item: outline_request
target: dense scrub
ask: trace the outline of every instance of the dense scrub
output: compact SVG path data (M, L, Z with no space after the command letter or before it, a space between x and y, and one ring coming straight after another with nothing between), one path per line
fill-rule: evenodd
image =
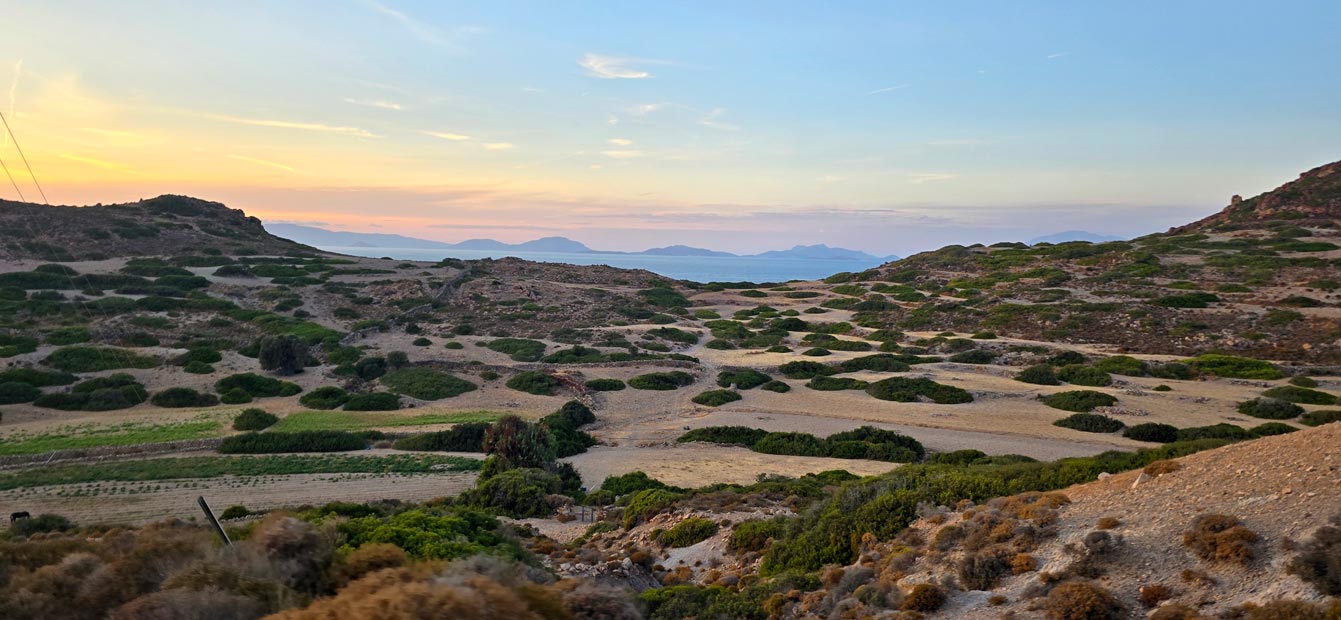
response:
M302 453L319 452L338 452L365 449L366 441L362 436L352 433L340 431L301 431L299 432L269 432L261 433L251 432L225 438L218 449L219 453L230 454Z
M912 462L925 457L925 448L914 439L893 431L866 426L820 438L805 433L791 432L772 432L740 426L711 426L692 430L680 436L676 442L706 442L747 447L755 451L769 454L879 460L889 462Z
M426 367L415 366L397 369L382 376L380 380L390 391L422 400L437 400L452 397L479 389L475 384L445 372Z

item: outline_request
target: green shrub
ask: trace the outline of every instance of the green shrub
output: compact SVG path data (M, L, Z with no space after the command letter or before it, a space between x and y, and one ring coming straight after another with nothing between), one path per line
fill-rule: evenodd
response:
M1308 426L1318 426L1329 423L1341 421L1341 410L1321 410L1317 411L1311 411L1306 413L1300 418L1299 422Z
M1260 360L1220 354L1205 354L1183 361L1198 372L1219 377L1262 380L1270 380L1282 378L1285 374L1274 365L1268 362Z
M1249 429L1248 432L1254 436L1259 437L1264 437L1291 433L1300 430L1295 427L1281 422L1268 422Z
M736 553L753 552L762 552L772 540L782 535L785 531L787 521L785 517L776 517L771 519L744 521L735 525L728 539L728 548Z
M390 391L422 400L437 400L452 397L478 389L475 384L450 374L427 367L404 367L381 376L381 381Z
M1055 393L1041 398L1044 403L1051 407L1067 411L1080 412L1088 412L1098 407L1115 405L1118 401L1116 397L1102 392L1087 390L1076 390Z
M1132 440L1161 443L1169 443L1177 441L1178 429L1171 425L1159 423L1143 423L1129 427L1124 431L1123 436Z
M119 348L76 345L60 348L53 352L44 360L45 364L59 370L72 373L94 372L126 368L152 368L159 365L159 360L143 356Z
M558 379L546 373L538 371L524 371L513 376L507 381L506 386L512 389L536 395L552 395L556 389L562 385Z
M657 539L663 545L673 548L687 547L696 544L713 536L719 530L716 522L710 519L699 517L692 517L682 521L670 529L663 532Z
M1219 439L1237 441L1251 439L1253 434L1239 426L1223 423L1214 425L1179 429L1177 438L1179 442L1193 441L1204 439Z
M1057 374L1058 378L1065 382L1077 385L1093 387L1109 386L1112 382L1111 376L1105 371L1085 365L1068 365L1060 368Z
M648 518L657 514L681 498L681 494L662 488L638 490L630 499L625 507L623 515L623 524L625 528L629 528Z
M74 525L66 518L60 515L45 513L37 516L19 520L10 524L9 532L12 536L27 537L40 533L65 532L74 529Z
M1095 368L1108 373L1126 376L1144 376L1149 372L1146 363L1133 357L1122 355L1106 357L1095 364Z
M1125 423L1108 416L1086 413L1077 413L1059 420L1052 423L1057 426L1085 432L1100 433L1112 433L1124 429Z
M749 390L763 385L772 380L771 376L752 369L728 369L719 373L717 379L717 385L724 388L734 387L743 390Z
M253 514L248 509L240 505L233 505L224 510L218 518L222 520L230 520L243 518Z
M484 435L490 424L483 422L457 424L446 430L421 434L398 440L394 443L394 448L400 450L427 451L484 452Z
M63 385L68 385L75 382L78 377L67 372L41 370L29 368L14 368L0 372L0 383L11 382L23 382L35 387L43 387Z
M1013 378L1021 382L1038 385L1059 385L1061 382L1053 370L1053 366L1046 364L1041 364L1025 368Z
M967 364L991 364L998 355L990 351L979 349L975 349L954 354L948 358L948 362Z
M258 408L249 408L244 410L234 418L232 427L236 430L241 431L259 431L269 427L278 422L278 417L263 410Z
M243 404L252 402L254 400L252 396L242 388L235 387L221 393L219 397L220 402L224 404Z
M1087 363L1087 359L1084 354L1077 351L1065 351L1048 358L1047 363L1053 366L1060 367Z
M46 335L46 343L54 345L61 346L77 344L87 342L91 339L91 335L88 329L84 327L64 327L53 330Z
M460 350L464 348L464 346L462 343L455 341L449 341L444 344L444 348L451 350Z
M1291 385L1306 388L1317 388L1319 384L1315 379L1307 376L1299 375L1291 378L1288 382Z
M831 391L856 390L865 389L869 384L865 381L848 377L817 376L809 381L805 386L811 389L821 391Z
M710 426L691 430L680 436L676 441L681 443L690 442L706 442L727 445L736 445L746 447L752 447L761 439L770 433L764 430L741 426Z
M128 374L118 373L105 377L99 377L87 380L74 385L69 393L51 393L40 396L32 403L36 406L61 410L104 411L128 408L148 400L148 394L144 387Z
M831 355L831 351L822 347L814 347L802 352L801 354L810 357L819 357Z
M760 386L761 389L777 393L785 393L790 391L790 385L784 382L775 380L766 383Z
M191 374L210 374L214 373L216 369L211 364L194 360L186 363L182 368L184 372Z
M628 385L636 389L666 391L673 390L692 385L695 381L695 376L682 371L670 371L668 372L655 372L636 376L628 380Z
M30 402L42 395L41 390L29 384L21 382L11 381L9 382L0 383L0 404L14 404Z
M487 342L485 346L491 350L509 355L512 360L522 362L532 362L540 360L546 351L546 345L542 342L528 339L510 338L503 338Z
M779 368L779 372L785 376L792 379L809 379L819 376L823 376L832 375L840 372L839 368L818 362L808 361L794 361L782 364Z
M623 496L651 489L662 489L675 491L676 489L648 476L643 472L635 470L626 474L606 477L601 486L600 490L615 496Z
M1248 401L1240 402L1236 408L1239 413L1262 419L1282 420L1295 418L1301 415L1304 411L1300 406L1291 402L1267 397L1260 397Z
M385 411L398 410L400 406L400 399L398 395L387 392L373 392L353 395L347 400L344 406L344 411Z
M774 432L766 435L754 444L751 449L760 453L780 455L811 456L827 456L829 451L825 441L809 434L796 432Z
M887 353L863 356L843 361L838 366L842 372L853 372L864 370L879 372L903 372L909 370L910 366L906 358Z
M1294 403L1317 405L1333 405L1337 403L1337 397L1331 394L1304 387L1290 385L1292 386L1280 386L1266 390L1262 396Z
M915 439L896 432L869 426L864 426L853 430L832 434L824 440L831 446L831 456L839 458L862 458L892 462L910 462L920 460L925 457L926 451L922 444ZM855 443L862 445L865 452L857 456L844 456L834 447L843 444L850 445Z
M734 390L728 389L716 389L706 391L697 395L692 398L692 402L700 405L716 407L732 402L741 400L742 396Z
M350 395L344 389L334 386L324 386L315 389L300 397L299 401L303 406L320 410L330 410L339 408L349 401Z
M216 382L214 387L217 392L224 393L234 389L239 389L256 398L269 397L292 396L301 392L301 388L296 384L253 373L238 373L223 378Z
M1220 302L1220 298L1216 294L1201 292L1187 294L1173 295L1160 297L1150 300L1149 303L1160 306L1171 308L1208 308L1210 303Z
M891 377L870 384L866 389L867 393L878 399L899 402L914 402L920 397L925 397L938 404L956 404L973 402L972 394L961 388L940 384L924 378Z
M622 380L610 378L599 378L586 381L585 386L588 389L599 392L620 391L626 389L626 384Z
M357 434L341 431L302 431L300 432L271 432L261 433L251 432L225 438L218 448L219 452L225 454L247 454L333 452L361 450L366 447L366 440Z
M275 336L266 336L260 340L257 357L263 370L271 371L284 376L301 373L309 357L308 346L304 341L295 335L289 334L282 334Z
M1170 362L1168 363L1149 365L1147 370L1152 376L1164 379L1187 380L1192 379L1195 375L1193 368L1187 364L1176 362Z
M154 394L150 401L154 406L169 408L200 407L207 407L219 404L219 400L214 394L200 393L193 389L184 387L172 387Z

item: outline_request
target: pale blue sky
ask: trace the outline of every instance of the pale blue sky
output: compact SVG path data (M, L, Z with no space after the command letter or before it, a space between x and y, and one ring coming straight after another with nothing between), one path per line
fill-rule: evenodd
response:
M452 240L487 236L513 241L559 233L601 248L625 250L676 242L737 252L816 242L900 255L945 244L1027 238L1071 228L1134 236L1194 219L1224 206L1232 193L1256 194L1341 155L1341 2L916 2L436 3L387 0L304 2L51 2L5 2L0 37L0 100L54 202L109 202L162 193L188 193L226 202L267 218ZM5 144L0 159L16 157Z

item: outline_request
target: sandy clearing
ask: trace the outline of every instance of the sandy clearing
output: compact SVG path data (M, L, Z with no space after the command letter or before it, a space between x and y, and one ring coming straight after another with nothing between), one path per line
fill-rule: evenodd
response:
M227 476L218 478L166 480L143 482L105 482L96 484L101 491L98 495L88 495L94 484L59 485L0 491L0 512L28 511L34 514L45 513L63 514L81 525L106 524L143 524L171 517L193 520L201 515L195 499L203 494L217 513L232 505L243 505L250 509L261 510L321 504L334 501L366 502L382 499L396 499L409 502L420 502L439 497L453 496L473 485L476 473L441 474L301 474L278 476ZM83 490L84 496L70 496L77 490ZM107 493L114 487L128 492Z
M640 471L668 484L691 488L718 483L748 484L754 482L760 474L779 474L793 477L822 471L841 469L860 475L872 475L891 471L897 464L866 460L772 455L756 453L745 448L699 444L687 444L668 447L618 447L596 446L584 453L564 460L571 463L579 471L587 488L596 489L608 476Z

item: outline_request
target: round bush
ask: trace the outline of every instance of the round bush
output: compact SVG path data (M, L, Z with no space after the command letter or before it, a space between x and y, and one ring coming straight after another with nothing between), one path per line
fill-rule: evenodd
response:
M690 546L713 536L719 530L716 522L710 519L699 517L693 517L683 521L662 533L658 538L658 542L668 547L675 548Z
M1333 405L1337 403L1337 397L1328 393L1304 387L1290 385L1272 388L1265 391L1262 396L1295 403L1318 405Z
M183 367L184 372L192 374L210 374L215 372L215 368L210 364L196 360L193 360L186 363Z
M201 407L213 406L219 404L219 400L214 394L202 393L190 388L180 387L172 387L157 393L149 400L153 405L166 408Z
M774 432L767 435L755 443L752 447L754 451L768 454L806 456L827 456L829 451L825 441L807 433L789 432Z
M741 400L742 396L738 392L728 389L718 389L706 391L692 398L693 403L708 406L717 407L732 402Z
M1113 381L1108 373L1093 367L1082 365L1069 365L1060 368L1057 374L1059 379L1072 384L1093 387L1101 387L1110 385Z
M1308 426L1314 426L1341 421L1341 410L1322 410L1318 411L1313 411L1305 413L1299 421Z
M404 367L388 373L381 377L381 381L387 388L396 393L423 400L437 400L455 396L478 389L475 384L447 373L426 367Z
M1295 418L1301 415L1304 411L1299 405L1283 400L1265 397L1261 397L1239 403L1237 409L1239 413L1262 419L1282 420Z
M1314 388L1318 387L1318 382L1314 379L1310 377L1301 375L1293 377L1289 380L1289 384L1300 387L1309 388Z
M1117 398L1105 393L1089 390L1076 390L1056 393L1042 398L1041 400L1050 407L1067 411L1080 412L1088 412L1100 406L1111 406L1119 402Z
M589 379L585 384L588 389L601 392L616 391L620 391L625 389L626 385L622 380L610 378Z
M1123 355L1106 357L1095 364L1095 368L1108 373L1129 376L1144 376L1147 372L1147 365L1142 361L1132 357Z
M387 392L373 392L351 396L344 406L344 411L383 411L398 410L400 406L400 399L398 395Z
M0 404L13 404L30 402L41 396L41 391L37 388L27 383L14 381L0 383Z
M1295 432L1300 429L1281 422L1268 422L1249 429L1248 432L1257 437L1262 437L1285 434Z
M1059 385L1061 382L1055 373L1051 365L1043 364L1026 368L1019 373L1014 377L1016 381L1032 384L1041 385Z
M763 385L771 380L771 376L752 369L729 369L719 373L717 379L717 386L724 388L729 388L733 387L744 390L752 389Z
M315 389L300 397L299 401L302 405L313 409L326 410L336 409L342 406L349 400L350 396L345 390L335 386L324 386Z
M278 421L277 417L259 408L249 408L242 411L239 415L234 418L233 425L233 429L241 431L258 431L270 427Z
M252 402L253 398L247 391L239 387L235 387L223 392L220 396L220 402L227 404L244 404Z
M1100 433L1110 433L1122 430L1125 426L1123 422L1107 416L1087 413L1077 413L1059 420L1052 423L1057 426L1085 432Z
M671 371L669 372L656 372L635 376L628 381L628 385L636 389L665 391L677 389L691 385L695 382L695 376L682 371Z
M1123 436L1132 440L1160 443L1170 443L1176 441L1178 429L1172 425L1157 423L1143 423L1128 428L1124 431Z
M831 351L822 347L815 347L800 353L803 355L813 357L819 357L831 355Z
M972 402L974 396L961 388L937 383L924 378L892 377L869 384L866 389L867 393L878 399L897 402L915 402L921 397L927 398L938 404L956 404Z
M837 374L840 370L839 368L814 361L794 361L782 364L779 368L779 372L785 376L792 379L810 379L817 376Z
M558 379L546 373L537 371L524 371L513 376L506 382L506 386L512 389L536 395L552 395L555 389L562 385Z
M778 393L785 393L790 391L790 385L784 382L776 380L772 380L759 387L761 389Z

